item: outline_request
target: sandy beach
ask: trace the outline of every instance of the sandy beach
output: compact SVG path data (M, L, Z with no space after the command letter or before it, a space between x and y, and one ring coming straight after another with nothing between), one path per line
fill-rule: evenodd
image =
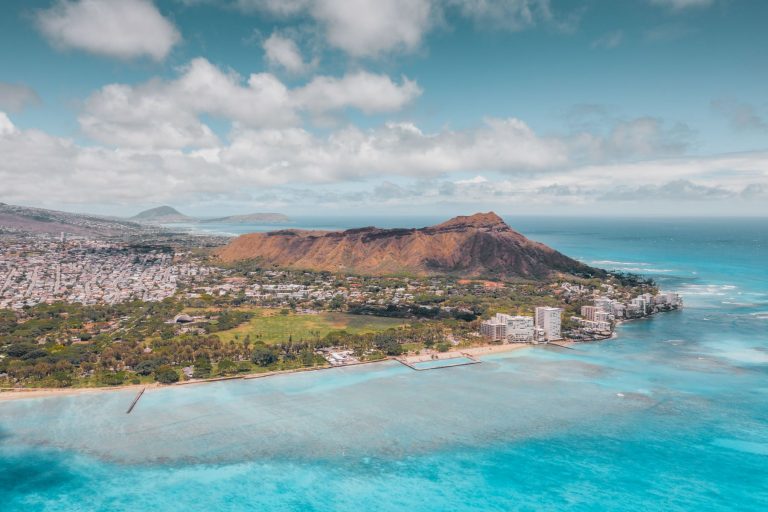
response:
M137 392L143 388L157 388L163 386L157 383L150 384L133 384L120 386L108 387L72 388L4 388L0 389L0 401L21 399L40 398L54 396L61 396L76 395L94 393L111 392L132 390Z
M226 380L266 378L273 376L309 371L316 371L365 364L373 364L392 360L394 357L375 361L356 363L350 365L334 366L328 366L282 370L228 377L222 377L185 381L169 385L163 385L158 383L144 384L134 384L111 387L67 388L0 388L0 401L76 395L94 393L125 391L133 391L137 393L142 389L171 388L175 386L195 385L204 384ZM427 361L435 359L446 359L462 357L469 355L475 357L530 348L531 344L503 344L471 347L442 352L435 351L416 355L400 357L408 363Z
M464 357L468 355L475 357L480 357L484 355L514 351L529 348L533 345L525 343L519 343L517 344L509 344L491 345L472 347L457 349L445 352L432 351L428 353L422 353L415 355L407 356L400 358L409 363L428 361L436 359L447 359Z

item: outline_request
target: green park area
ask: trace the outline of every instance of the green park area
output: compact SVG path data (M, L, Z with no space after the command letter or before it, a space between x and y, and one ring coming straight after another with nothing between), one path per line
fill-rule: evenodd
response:
M251 311L254 316L248 321L234 328L214 333L224 342L241 341L248 337L253 342L260 341L267 344L320 340L330 332L344 330L351 334L358 334L382 331L404 325L403 319L386 318L363 315L354 315L337 312L322 312L315 314L300 314L276 310L257 309Z

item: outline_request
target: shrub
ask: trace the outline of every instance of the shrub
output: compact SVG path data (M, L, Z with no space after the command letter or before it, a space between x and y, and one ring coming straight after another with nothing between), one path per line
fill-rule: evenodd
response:
M112 386L123 385L125 378L125 372L108 372L102 374L100 379L102 384Z
M169 384L174 383L179 381L179 376L178 372L169 366L165 365L158 367L155 371L155 380L163 384Z
M251 356L251 360L256 364L260 366L268 366L276 362L278 358L276 353L271 348L264 345L259 345L254 348Z

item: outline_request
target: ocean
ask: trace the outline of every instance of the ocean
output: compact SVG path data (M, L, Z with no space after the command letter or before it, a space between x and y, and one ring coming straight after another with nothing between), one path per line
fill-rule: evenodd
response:
M575 351L541 346L482 358L484 363L418 372L393 362L251 380L149 390L131 415L124 414L133 392L114 392L0 402L0 507L2 511L288 510L311 511L479 510L768 511L768 219L621 219L609 218L505 218L518 231L593 265L652 275L664 290L681 292L686 309L623 324L613 340L576 346ZM432 224L435 219L361 219L354 225L417 226ZM300 227L353 227L341 219L300 220ZM217 226L220 231L233 232L233 226Z

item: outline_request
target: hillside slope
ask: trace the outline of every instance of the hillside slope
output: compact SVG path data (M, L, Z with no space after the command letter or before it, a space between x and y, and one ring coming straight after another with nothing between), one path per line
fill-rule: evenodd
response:
M92 236L108 236L127 235L144 233L147 229L139 224L123 220L106 218L93 215L79 214L46 209L12 205L0 203L0 231L7 230L34 233L41 233L58 234L62 232L70 234Z
M602 270L592 268L568 257L543 244L530 240L512 229L495 213L490 212L455 218L438 225L419 229L382 229L371 227L338 232L289 230L242 235L216 253L224 263L247 259L258 259L266 263L292 268L380 275L405 273L418 275L451 274L476 277L521 278L543 278L559 273L586 275L604 275Z

